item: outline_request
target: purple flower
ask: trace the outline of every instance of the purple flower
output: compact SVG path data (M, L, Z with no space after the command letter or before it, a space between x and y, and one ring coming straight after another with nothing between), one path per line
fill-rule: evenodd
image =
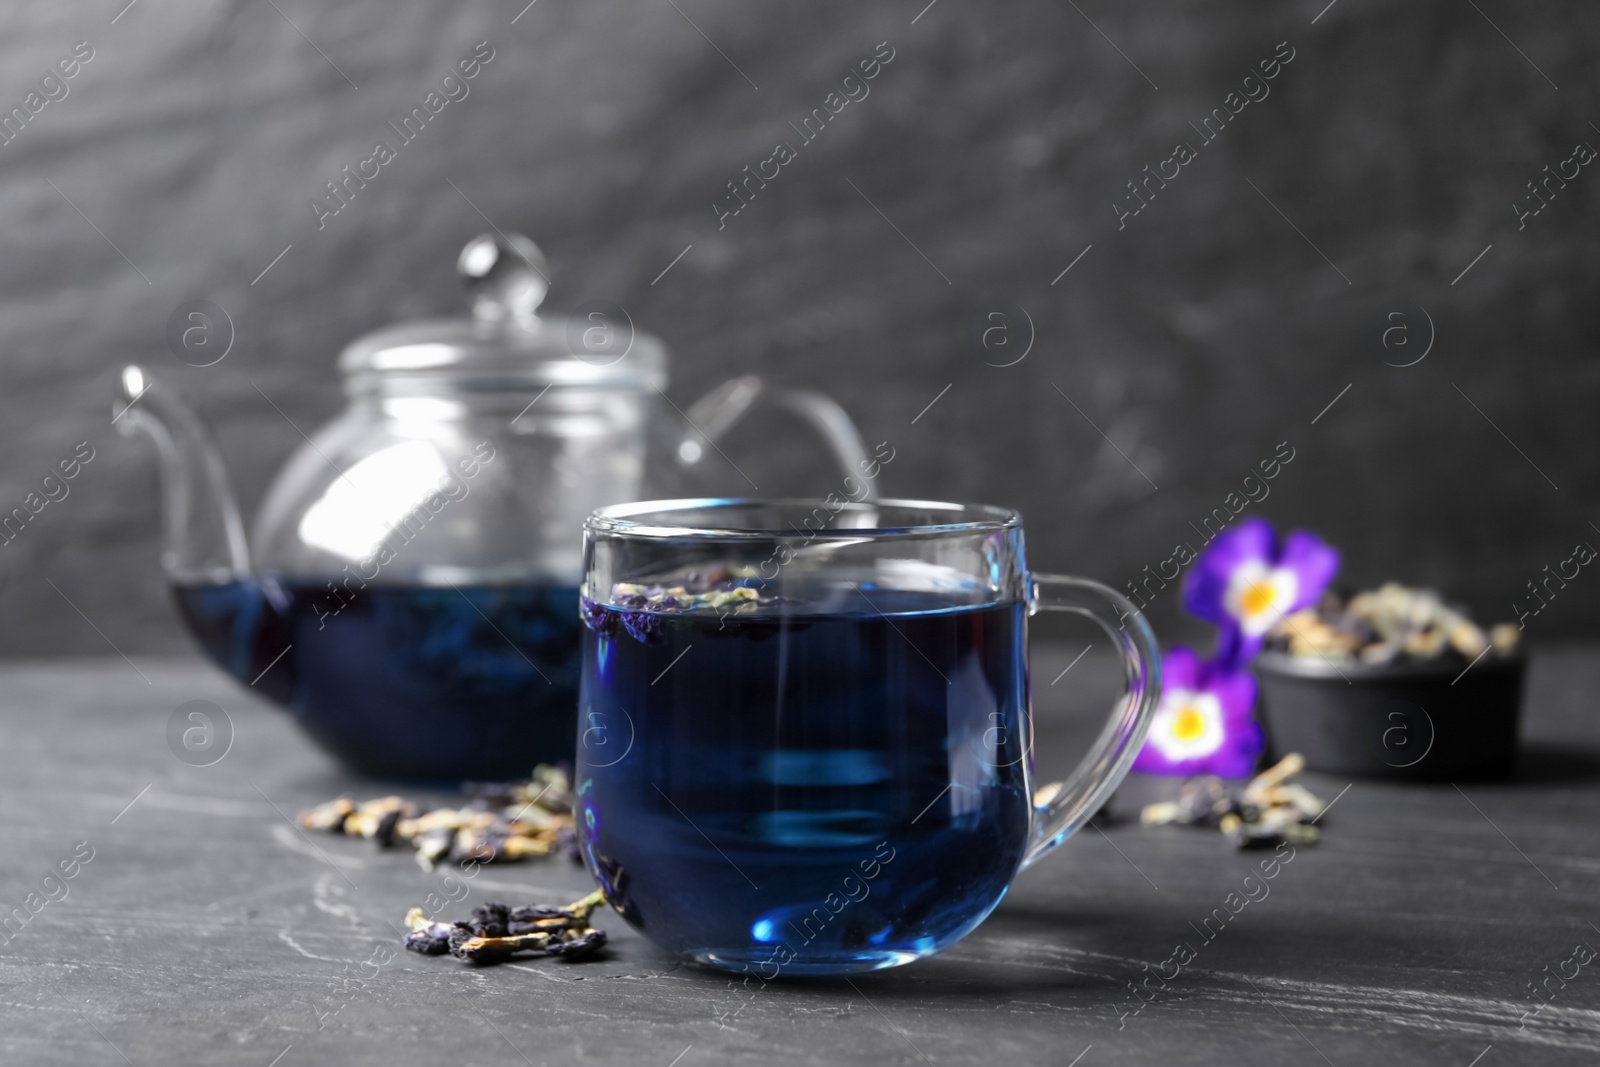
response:
M1184 606L1191 614L1220 626L1216 661L1240 668L1258 652L1268 631L1284 616L1317 602L1339 568L1339 552L1308 531L1294 531L1281 543L1269 522L1253 517L1218 535L1197 559L1185 581L1183 593Z
M588 628L602 635L608 635L614 631L617 620L616 614L604 606L584 597L580 597L580 615Z
M627 633L636 640L647 645L653 645L659 643L662 637L662 621L659 615L646 611L626 611L619 614L622 624Z
M1252 714L1256 692L1256 679L1242 670L1230 670L1209 661L1200 660L1191 649L1177 645L1163 653L1163 686L1161 698L1144 745L1131 768L1142 773L1185 777L1207 773L1226 778L1249 778L1264 747L1264 737Z

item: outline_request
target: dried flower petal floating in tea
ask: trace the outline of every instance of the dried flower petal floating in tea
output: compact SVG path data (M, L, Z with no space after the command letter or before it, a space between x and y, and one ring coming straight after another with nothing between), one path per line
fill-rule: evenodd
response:
M606 900L602 891L598 890L564 907L533 905L514 908L499 902L487 902L473 909L470 919L446 923L429 921L421 908L413 908L404 919L409 931L403 940L404 948L426 955L441 955L447 952L464 962L479 964L499 962L527 952L538 952L572 961L593 958L606 943L607 934L588 925L591 913Z
M500 862L547 856L559 850L578 860L572 821L572 795L567 771L542 764L528 781L501 783L465 783L464 790L473 800L467 807L423 810L395 795L358 803L342 797L300 813L299 822L303 828L367 838L386 849L404 841L416 850L417 862L428 870L442 862Z
M580 600L580 615L588 628L604 636L614 636L620 632L644 644L657 644L661 636L661 613L714 612L721 618L755 612L757 608L783 602L785 597L763 595L759 590L765 583L754 566L728 568L719 566L708 570L687 571L676 583L658 584L615 583L606 604L591 600L586 590Z

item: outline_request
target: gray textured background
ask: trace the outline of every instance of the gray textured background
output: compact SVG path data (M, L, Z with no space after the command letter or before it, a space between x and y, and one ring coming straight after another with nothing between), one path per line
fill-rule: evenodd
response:
M727 375L752 371L833 392L872 439L895 443L889 492L1005 502L1026 510L1035 564L1122 582L1157 562L1281 440L1298 450L1258 513L1318 529L1344 549L1351 582L1399 577L1448 589L1488 617L1506 617L1523 583L1597 533L1595 195L1589 167L1520 233L1510 204L1580 139L1600 146L1593 80L1600 10L1575 0L1323 0L1131 3L955 0L781 5L705 0L540 0L516 18L524 1L315 4L301 0L9 4L0 15L0 103L9 108L75 40L89 39L97 55L16 141L0 147L0 351L4 351L2 511L11 509L78 440L98 449L87 470L0 555L0 653L167 651L186 645L159 583L152 457L109 427L109 380L121 361L142 360L196 401L217 424L248 514L298 434L252 387L252 381L307 431L337 410L333 357L352 336L400 317L457 310L454 252L489 219L539 240L557 279L550 306L609 298L674 347L680 404ZM497 49L493 63L344 211L319 232L307 202L482 39ZM885 39L897 53L870 89L719 234L710 203ZM1171 185L1119 233L1110 204L1283 41L1297 57ZM175 305L199 297L222 304L238 327L234 351L218 366L192 370L167 353L163 327ZM776 426L728 446L762 486L804 485L812 455L798 427ZM971 325L1001 301L1026 308L1037 337L1026 360L988 367ZM1600 618L1600 578L1584 574L1529 626L1534 638L1589 631ZM1378 344L1386 312L1403 311L1422 345L1421 307L1437 327L1429 358L1405 370ZM1179 635L1170 591L1153 609L1166 634ZM650 282L690 242L694 247L657 285ZM745 460L764 439L781 454Z

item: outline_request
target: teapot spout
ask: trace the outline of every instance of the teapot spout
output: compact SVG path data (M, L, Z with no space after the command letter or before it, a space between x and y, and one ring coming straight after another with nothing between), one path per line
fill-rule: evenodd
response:
M125 437L143 431L156 445L160 472L164 534L162 565L170 582L226 582L248 576L251 567L242 524L225 467L211 431L198 414L173 391L162 388L139 365L128 365L119 373L113 407L113 422Z

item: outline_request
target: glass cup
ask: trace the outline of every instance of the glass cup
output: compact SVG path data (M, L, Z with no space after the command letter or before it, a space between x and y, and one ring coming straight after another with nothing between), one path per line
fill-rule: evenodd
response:
M998 507L915 501L850 502L831 495L826 501L686 500L639 503L599 509L584 523L584 638L576 768L577 822L583 854L614 908L664 949L707 964L761 976L844 974L898 965L938 952L970 932L994 909L1015 875L1082 826L1123 779L1141 743L1159 696L1159 653L1149 626L1121 594L1089 580L1027 572L1021 516ZM1110 635L1126 669L1127 689L1093 747L1060 789L1034 803L1026 619L1042 609L1089 616Z

